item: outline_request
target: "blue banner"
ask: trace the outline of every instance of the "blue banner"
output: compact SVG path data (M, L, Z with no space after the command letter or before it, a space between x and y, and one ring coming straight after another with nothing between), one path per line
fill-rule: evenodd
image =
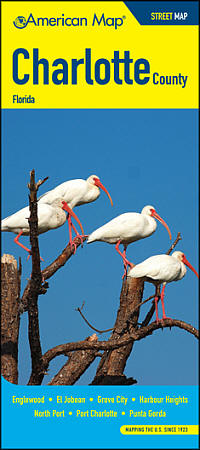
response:
M124 2L134 16L141 25L198 25L199 21L198 20L199 2L195 1L155 1L126 1Z
M3 379L2 417L3 449L20 448L38 449L43 448L58 449L67 448L80 449L91 448L132 448L198 448L197 426L198 422L198 388L194 386L132 386L128 387L118 386L42 386L38 387L28 386L18 386L10 384Z

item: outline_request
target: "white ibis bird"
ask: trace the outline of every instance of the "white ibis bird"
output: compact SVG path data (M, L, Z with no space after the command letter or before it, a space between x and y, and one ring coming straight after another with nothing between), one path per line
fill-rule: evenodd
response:
M77 206L95 201L100 195L100 188L104 191L110 199L111 205L113 205L112 199L109 193L100 180L98 176L92 174L87 180L79 179L70 180L59 185L53 189L45 193L40 197L39 196L38 204L44 203L48 204L52 204L55 199L61 197L67 204L69 208L67 220L68 220L70 241L70 246L74 245L76 252L76 246L72 239L72 228L78 237L82 237L78 232L75 227L72 223L71 219L72 213L72 209ZM84 236L82 225L81 227L82 232Z
M101 241L106 242L110 244L116 244L115 248L122 258L124 263L124 270L123 279L126 274L127 269L127 265L133 266L126 258L126 251L128 244L133 242L147 237L153 234L157 227L156 219L164 225L168 232L171 240L171 234L168 226L160 216L158 215L153 206L148 205L142 209L141 213L137 213L131 212L122 214L113 219L90 234L87 241L89 243L96 241ZM123 244L124 248L123 254L119 249L119 244Z
M171 256L165 254L152 256L147 259L141 263L131 268L128 274L128 277L137 278L143 278L144 280L154 284L156 287L155 299L156 319L157 323L159 322L158 313L158 308L157 304L158 300L157 291L157 286L163 283L160 299L161 297L161 300L163 315L162 319L166 319L164 304L164 293L166 284L171 282L181 280L185 275L187 270L186 267L187 265L196 275L199 279L199 276L197 272L187 260L184 253L180 251L175 251Z
M55 229L61 226L66 222L67 218L65 211L66 211L76 218L73 211L69 210L67 203L61 199L56 199L51 205L47 204L38 204L38 233L41 234L53 229ZM30 231L28 219L30 215L29 207L25 207L12 215L2 220L1 225L1 230L17 234L17 236L14 240L15 243L25 249L30 255L30 250L22 244L19 240L21 235L29 235Z

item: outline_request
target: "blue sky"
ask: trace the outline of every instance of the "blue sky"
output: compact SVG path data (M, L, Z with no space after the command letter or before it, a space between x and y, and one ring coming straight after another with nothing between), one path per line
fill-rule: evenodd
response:
M28 184L30 169L36 169L36 180L49 176L49 180L40 188L39 195L68 179L81 178L85 179L92 174L97 174L112 196L114 204L113 208L104 192L96 202L78 207L75 210L87 234L119 214L130 211L140 212L145 205L151 204L169 225L174 240L179 230L183 238L176 249L184 251L188 260L197 270L198 230L198 184L197 162L198 148L198 114L196 110L119 110L52 110L3 110L2 115L3 144L2 159L2 217L6 217L28 204ZM84 314L96 328L105 329L112 327L115 322L122 282L123 264L113 245L94 243L89 245L85 243L62 269L50 280L48 294L39 297L39 313L42 348L43 352L56 345L66 342L81 340L94 333L75 310L85 301ZM156 331L153 335L135 344L134 349L127 363L125 375L135 377L140 385L197 384L198 348L196 338L177 328ZM189 269L184 279L176 283L169 284L166 289L165 306L167 316L185 321L198 327L198 282L196 276ZM127 258L137 264L152 255L166 252L170 245L168 234L165 228L159 223L156 232L150 237L132 244L128 247ZM55 259L68 242L67 225L39 236L40 252L45 261L42 268ZM30 360L27 329L27 312L21 317L19 359L20 384L26 384L30 374ZM26 261L27 253L13 242L15 235L11 233L2 233L2 252L22 257L22 293L31 272L31 261ZM67 359L62 356L53 361L43 384L47 384ZM77 383L86 385L92 381L98 362L98 358ZM146 283L143 300L152 294L155 287ZM140 313L140 321L149 308L149 304L143 306ZM21 237L21 242L29 247L29 237ZM108 339L108 333L98 339Z

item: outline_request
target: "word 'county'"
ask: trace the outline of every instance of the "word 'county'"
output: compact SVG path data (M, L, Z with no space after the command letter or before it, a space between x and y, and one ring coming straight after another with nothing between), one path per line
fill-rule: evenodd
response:
M177 75L160 75L159 73L155 72L153 75L153 84L158 85L181 85L183 89L184 88L185 88L188 77L189 76L185 76L180 73Z

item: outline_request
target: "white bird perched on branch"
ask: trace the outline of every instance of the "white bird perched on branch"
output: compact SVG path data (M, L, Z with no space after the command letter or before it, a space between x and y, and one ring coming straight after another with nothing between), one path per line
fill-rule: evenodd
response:
M155 301L156 315L156 319L157 323L159 322L158 313L158 308L157 304L158 300L157 290L157 286L163 283L163 286L161 294L161 301L163 313L163 319L167 318L165 313L164 302L164 293L166 284L171 282L181 280L185 275L187 270L186 267L187 265L196 275L199 279L199 276L197 272L187 260L184 253L180 251L176 251L171 255L167 255L165 254L152 256L130 269L127 277L136 278L143 278L144 280L154 284L156 286Z
M120 255L123 259L124 265L124 273L123 277L126 275L127 265L133 266L126 258L126 252L127 246L131 243L136 241L147 237L153 234L157 227L156 219L164 225L168 232L171 240L171 234L168 226L160 216L158 215L153 206L148 205L142 209L141 213L137 213L131 212L122 214L113 219L90 234L87 241L89 243L96 241L101 241L106 242L110 244L116 244L115 248ZM123 244L124 248L123 254L119 249L119 244Z
M69 209L67 203L61 199L57 199L51 204L38 204L38 233L41 234L46 232L57 228L61 226L66 222L67 218L65 212L66 210L69 214ZM15 243L25 249L30 255L30 250L22 244L19 240L21 235L29 235L30 231L28 219L30 216L30 211L28 206L6 218L1 221L1 230L14 233L18 235L14 240ZM76 219L76 217L72 210L72 214Z
M62 198L67 204L69 208L68 216L67 221L68 219L70 242L70 246L74 245L76 251L76 246L72 239L72 227L75 232L77 236L81 238L84 234L82 226L81 228L83 235L80 235L71 221L72 211L74 207L78 206L95 201L100 195L100 188L108 195L112 206L113 204L112 199L109 193L100 180L98 176L92 174L87 180L79 179L70 180L59 185L53 189L47 192L40 196L38 200L38 204L52 204L56 198Z

